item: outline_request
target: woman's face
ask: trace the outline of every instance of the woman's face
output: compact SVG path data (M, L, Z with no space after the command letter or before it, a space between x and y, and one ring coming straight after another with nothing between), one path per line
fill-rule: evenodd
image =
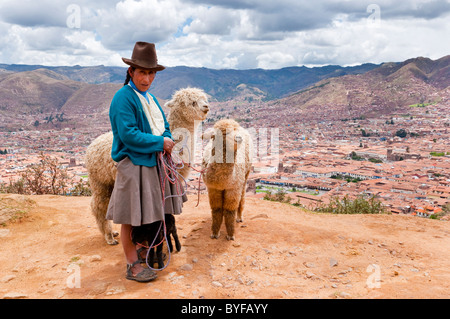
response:
M137 68L133 71L130 67L129 72L131 77L138 90L145 92L149 89L155 77L156 73L156 71L144 69Z

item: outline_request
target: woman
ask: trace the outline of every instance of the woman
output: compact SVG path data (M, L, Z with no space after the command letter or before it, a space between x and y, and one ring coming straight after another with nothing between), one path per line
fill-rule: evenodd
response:
M157 71L163 71L165 67L158 64L154 43L136 42L131 59L121 58L125 63L130 65L124 86L115 94L111 104L109 113L112 130L114 137L111 155L114 161L118 162L116 179L106 218L117 224L121 224L121 240L127 264L126 279L147 282L156 278L156 273L152 270L141 265L141 259L131 239L131 233L132 227L164 220L164 214L180 214L183 200L178 196L172 196L163 202L162 195L162 187L166 198L176 194L176 189L168 182L161 184L159 176L158 163L158 157L162 151L170 154L174 146L168 122L156 98L148 92Z

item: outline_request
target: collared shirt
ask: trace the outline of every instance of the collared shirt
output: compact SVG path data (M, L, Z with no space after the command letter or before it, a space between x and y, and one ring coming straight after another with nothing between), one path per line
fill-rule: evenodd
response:
M137 89L131 80L129 84L133 89L140 100L143 109L150 126L152 134L161 136L165 130L165 124L162 112L157 105L154 98L147 91L143 92Z

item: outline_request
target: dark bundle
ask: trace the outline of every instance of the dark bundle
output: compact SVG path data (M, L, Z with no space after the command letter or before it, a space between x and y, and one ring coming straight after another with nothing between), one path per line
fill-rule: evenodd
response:
M135 245L139 244L145 246L156 245L156 254L155 253L155 247L150 248L148 264L152 267L156 261L159 269L164 268L164 262L162 250L163 250L164 232L164 224L160 221L154 223L141 225L142 226L133 226L132 231L132 240ZM171 214L165 214L165 224L169 253L173 251L172 236L175 242L176 251L181 251L181 245L177 234L177 230L175 222L175 217ZM155 254L157 259L155 261Z

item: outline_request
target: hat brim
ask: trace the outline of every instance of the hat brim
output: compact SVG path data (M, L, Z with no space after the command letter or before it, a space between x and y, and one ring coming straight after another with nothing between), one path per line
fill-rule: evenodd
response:
M122 57L123 62L133 67L138 68L149 70L160 71L164 70L165 68L164 66L157 64L155 68L155 66L151 66L147 64L142 62L136 61Z

